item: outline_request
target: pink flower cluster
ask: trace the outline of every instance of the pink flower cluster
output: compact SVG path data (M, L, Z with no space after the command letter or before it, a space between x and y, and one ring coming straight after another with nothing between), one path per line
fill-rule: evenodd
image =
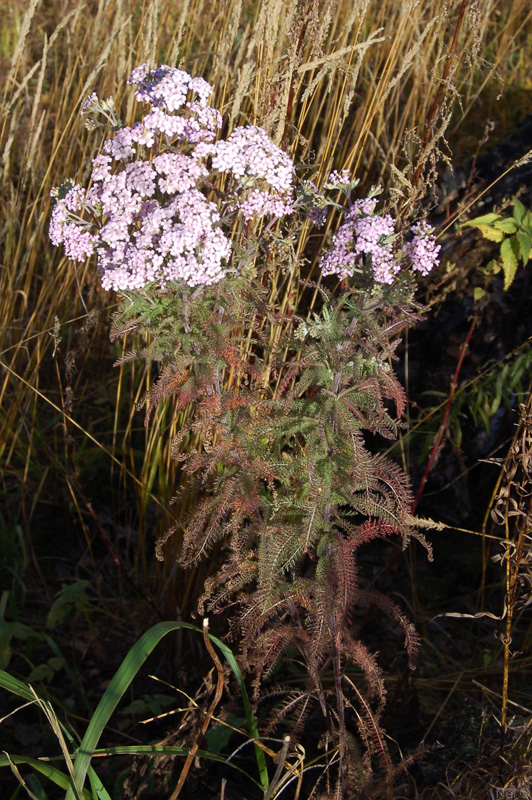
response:
M340 172L336 171L331 172L327 180L327 186L335 188L341 186L349 186L351 182L351 174L349 170L344 169Z
M404 246L404 251L411 261L413 269L419 272L424 276L428 275L431 271L439 262L438 256L441 249L441 245L436 245L435 238L433 234L433 228L423 221L412 226L411 230L414 234L412 240Z
M213 141L222 125L222 118L219 111L208 106L208 100L213 90L203 78L194 78L184 71L163 65L155 69L151 69L145 64L134 69L127 83L138 85L135 95L138 101L148 104L152 110L144 116L143 120L130 127L123 127L118 130L114 138L105 142L104 150L117 160L124 160L136 154L135 145L153 147L156 135L161 134L169 141L193 143ZM93 93L82 106L82 112L94 109L97 105L97 99ZM190 94L197 95L196 99L186 100Z
M294 167L290 158L273 143L262 129L255 127L239 127L225 140L215 141L221 122L221 114L207 105L212 89L202 78L194 78L181 70L163 66L153 69L143 65L134 70L128 82L137 85L136 98L152 107L141 122L117 130L113 138L104 142L103 153L94 159L89 190L74 185L62 193L53 208L49 234L54 245L63 244L67 258L82 261L95 252L104 289L138 289L156 281L162 286L179 280L191 286L217 283L226 272L233 248L222 224L222 214L231 226L236 212L246 220L267 215L277 218L292 212ZM229 175L225 199L219 206L206 198L204 191L211 171ZM110 100L101 104L93 93L82 106L82 113L101 111L109 121ZM150 150L145 161L141 156L145 150Z
M294 211L292 185L296 170L290 157L273 143L264 130L256 126L237 127L226 140L221 140L212 145L197 145L195 156L210 156L212 160L212 168L220 173L229 173L239 182L234 197L235 205L247 221L255 215L270 215L277 218Z
M69 260L85 261L94 251L98 238L95 234L90 233L89 226L77 214L83 210L86 192L80 185L74 185L65 195L62 199L57 201L52 212L49 233L52 243L57 246L63 244L65 254Z
M375 280L379 283L391 284L400 268L395 261L392 243L395 232L393 218L389 215L379 216L373 214L376 202L373 198L366 198L355 202L347 214L345 220L333 238L333 247L322 259L321 268L324 275L335 273L342 279L350 276L369 259Z
M370 266L375 282L383 284L392 284L396 276L401 271L401 262L406 254L410 260L411 267L425 276L438 264L439 246L435 244L433 230L425 221L412 226L413 239L399 253L394 250L394 241L396 237L394 218L390 214L380 215L375 214L376 199L371 196L354 202L348 211L342 224L333 238L333 246L321 260L321 270L324 275L335 274L341 279L349 277L364 267ZM329 185L337 186L339 182L348 184L348 174L344 171L340 176L336 173L332 173L328 180Z

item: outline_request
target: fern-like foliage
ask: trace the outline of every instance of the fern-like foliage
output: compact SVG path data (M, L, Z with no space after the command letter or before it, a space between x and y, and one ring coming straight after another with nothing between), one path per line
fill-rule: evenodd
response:
M352 635L351 617L359 604L375 603L403 629L408 655L412 662L419 641L409 621L389 598L360 588L358 556L360 547L377 538L396 536L406 545L413 536L425 543L410 515L412 499L408 478L396 464L370 446L369 437L395 438L405 406L405 394L392 369L398 334L417 317L402 285L367 292L346 286L338 298L320 288L322 307L312 318L282 315L267 305L267 284L228 278L213 288L182 292L167 290L164 301L153 307L132 297L116 319L113 336L143 326L153 338L139 355L160 363L160 375L144 399L147 423L159 404L174 396L177 411L193 408L172 446L174 455L181 460L196 502L179 526L184 539L180 559L185 567L206 556L216 543L224 541L224 561L206 582L200 602L201 613L232 607L231 628L240 641L242 665L253 672L257 698L265 680L288 650L298 652L308 678L302 691L292 694L276 714L279 722L293 710L299 727L312 705L318 703L331 730L339 730L344 762L350 745L345 720L350 708L357 708L358 736L387 769L392 769L379 722L386 692L375 656ZM353 692L341 677L348 665L363 673L365 686ZM336 685L323 687L322 674L333 664Z

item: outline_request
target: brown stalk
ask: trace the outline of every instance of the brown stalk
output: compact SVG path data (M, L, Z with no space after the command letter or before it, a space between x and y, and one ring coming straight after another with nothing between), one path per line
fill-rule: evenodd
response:
M282 137L282 148L287 151L288 139L288 128L291 117L295 92L295 85L296 71L292 69L292 74L289 91L287 105L284 130ZM314 0L308 0L308 7L305 19L301 27L295 53L295 61L297 61L301 51L312 12L314 4Z
M522 582L520 578L520 571L529 560L528 553L530 542L530 524L532 497L530 486L532 445L532 396L529 390L527 403L521 405L518 427L507 457L504 463L491 516L496 523L504 525L504 554L500 560L505 562L505 610L502 616L505 621L504 635L502 639L504 647L504 656L501 710L501 752L504 747L507 729L509 694L510 663L512 655L510 648L512 640L512 628ZM510 521L515 518L512 538Z
M211 643L209 636L209 623L207 618L203 619L203 634L205 645L214 663L217 673L217 684L214 697L204 718L198 735L195 743L189 752L182 770L176 788L168 800L176 800L180 793L202 740L207 730L216 708L222 696L224 681L223 667L219 658Z

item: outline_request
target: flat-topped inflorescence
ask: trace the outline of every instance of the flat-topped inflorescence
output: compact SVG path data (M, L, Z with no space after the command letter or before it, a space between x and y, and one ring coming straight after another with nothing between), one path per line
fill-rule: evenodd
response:
M103 153L93 160L90 189L71 185L52 193L56 198L49 231L53 243L64 247L66 257L80 262L95 253L104 289L140 289L152 282L163 286L180 281L191 287L217 283L229 270L236 271L239 266L231 263L233 250L230 234L240 215L243 222L266 217L276 219L292 213L295 170L291 158L273 143L261 128L254 126L238 127L228 138L215 141L222 124L221 113L207 104L213 88L203 79L164 65L155 69L143 65L133 70L128 82L137 86L135 97L150 107L149 112L131 126L120 126L111 100L99 101L94 92L82 104L82 114L101 114L115 134L103 143ZM218 173L227 176L224 197L213 200L212 183ZM98 124L91 117L90 128Z
M340 173L332 172L326 183L326 188L331 189L339 188L345 193L350 203L342 223L333 238L332 247L321 259L320 264L323 275L335 274L342 279L353 277L356 272L361 273L369 268L376 283L385 284L392 284L405 265L405 256L409 262L408 266L425 276L437 265L440 246L436 245L433 228L424 221L412 226L413 238L400 249L395 244L397 237L394 218L389 214L375 214L377 189L366 198L350 201L351 193L357 182L351 180L349 172L345 170ZM313 210L314 217L319 224L323 223L324 208Z
M153 69L145 64L135 68L127 82L136 86L135 97L150 108L140 121L122 127L111 100L100 101L94 92L82 104L81 113L102 115L115 134L103 142L103 152L93 160L90 189L70 184L66 189L52 192L57 199L50 226L50 236L54 245L63 245L67 258L81 262L95 253L104 289L140 289L154 282L162 287L181 282L190 287L215 284L229 272L238 272L232 241L233 233L252 221L267 217L275 221L292 214L296 207L294 188L296 173L292 159L272 141L260 126L239 126L225 139L217 139L223 121L219 111L207 105L213 90L205 80L165 65ZM343 192L349 202L343 222L333 237L332 246L319 261L323 275L335 274L343 280L363 272L379 284L393 284L405 265L426 276L437 263L439 250L431 228L424 222L411 227L413 238L401 250L396 247L395 223L391 215L375 213L377 190L365 198L350 200L356 183L346 169L330 173L324 188ZM339 207L319 193L314 184L306 180L304 191L310 203L300 203L299 210L318 226L324 223L328 205ZM215 196L212 187L217 175L224 175L224 189ZM90 116L89 127L99 124Z

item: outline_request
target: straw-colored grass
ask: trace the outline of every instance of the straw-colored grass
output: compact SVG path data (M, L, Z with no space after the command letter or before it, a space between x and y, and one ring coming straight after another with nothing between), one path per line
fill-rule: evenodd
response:
M31 551L31 535L46 508L55 514L62 505L77 516L89 543L93 516L113 517L113 526L132 526L140 533L137 545L127 550L125 569L173 610L187 608L200 573L173 584L172 562L160 566L151 556L153 538L177 511L160 512L177 489L180 471L170 457L170 442L179 425L170 401L145 428L135 407L153 378L144 366L131 363L114 370L111 365L120 352L107 338L110 313L118 298L102 292L93 263L74 267L49 243L50 190L68 177L85 180L102 138L85 130L79 115L80 102L92 91L117 97L125 121L133 118L135 102L125 83L132 68L143 62L175 64L210 81L215 88L214 104L225 112L228 127L250 122L264 126L276 141L285 145L301 165L317 165L311 176L318 184L331 168L352 168L364 188L377 181L387 186L390 205L410 209L430 181L412 182L420 162L427 177L438 152L459 141L464 123L469 138L489 112L510 123L522 108L518 101L530 87L525 53L532 36L532 14L527 0L468 3L462 24L456 29L461 3L437 0L172 0L103 0L13 1L4 17L0 39L0 64L4 78L0 97L0 447L4 525L22 525ZM426 120L441 80L455 30L459 34L436 118L425 145ZM284 302L297 303L299 288L287 277L272 282ZM299 254L307 248L306 230L298 244ZM512 99L505 105L495 99L501 92Z
M323 0L82 0L13 0L3 12L0 35L0 307L0 536L20 547L24 568L12 569L14 594L20 602L26 568L37 578L42 567L32 550L54 525L58 539L71 527L80 532L90 555L95 537L106 538L118 557L116 592L131 598L130 581L153 602L138 601L138 623L130 613L128 622L143 629L155 618L154 605L163 617L187 619L209 568L205 564L183 575L172 562L174 542L168 543L164 564L153 558L153 542L182 508L168 503L179 487L180 468L171 458L169 444L181 425L171 400L159 408L146 428L136 406L155 377L145 365L131 362L113 370L112 363L133 345L127 338L119 345L108 342L110 316L119 299L101 290L94 263L73 266L49 242L50 190L69 177L84 182L102 141L100 134L86 132L78 110L89 92L116 97L125 122L133 119L136 104L125 83L132 69L143 62L175 64L210 81L215 89L214 105L223 110L228 128L247 123L262 125L319 184L331 169L351 168L365 189L374 183L384 184L386 202L398 212L408 214L429 190L436 163L457 153L460 160L476 152L488 118L496 122L495 136L500 136L532 107L528 53L532 47L532 11L529 0ZM290 274L271 277L281 308L298 306L301 289ZM304 228L296 252L312 254L322 241L309 242ZM437 114L427 134L426 122L440 85L442 90ZM431 679L437 702L449 691ZM439 795L459 797L463 788ZM45 575L39 586L48 594ZM451 52L449 73L441 84Z

